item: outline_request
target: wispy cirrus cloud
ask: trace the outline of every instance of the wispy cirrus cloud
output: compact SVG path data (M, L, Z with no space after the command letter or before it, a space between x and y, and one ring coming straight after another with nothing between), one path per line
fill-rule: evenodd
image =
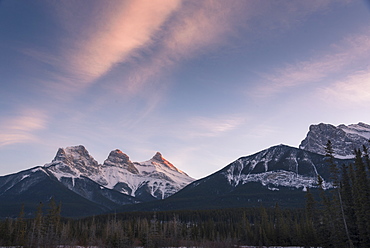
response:
M70 1L52 2L50 5L57 21L63 28L66 35L62 37L58 43L57 54L49 54L42 51L29 49L24 51L28 54L56 68L52 76L55 79L48 82L54 87L59 87L64 90L68 89L72 91L83 89L111 70L114 65L125 62L139 49L150 44L156 32L167 19L180 5L180 0L170 0L166 1L158 0L149 1L143 0L135 1L112 1L108 2L94 1L88 6L80 1L68 2Z
M252 2L228 1L229 2L207 0L205 1L190 1L183 5L184 6L173 21L168 30L168 35L162 47L166 52L168 57L172 60L181 60L193 57L208 51L227 42L228 38L237 32L237 28L246 24L240 21L249 17L252 10Z
M209 52L224 45L228 45L229 39L237 37L241 29L250 33L250 39L253 40L253 36L265 30L278 29L289 29L304 21L305 17L309 15L326 9L335 1L331 0L317 0L306 2L289 2L283 1L269 2L243 1L221 1L207 0L201 1L192 0L188 1L184 1L171 18L171 20L159 30L158 35L160 41L156 40L157 42L155 51L151 51L149 57L145 57L136 68L133 69L128 77L124 79L126 82L116 86L121 86L121 91L114 90L121 94L124 91L132 92L141 90L142 86L146 85L148 81L152 82L161 77L163 73L168 73L185 61ZM345 4L346 0L341 1ZM279 11L275 11L278 7Z
M167 83L160 80L163 75L168 76L185 61L196 57L220 46L226 43L230 35L234 35L237 31L238 26L241 25L240 18L247 18L247 12L253 12L247 7L253 2L227 1L215 1L211 0L199 1L192 0L190 1L184 1L182 4L172 16L170 21L168 22L158 31L154 46L149 49L145 57L138 57L136 62L137 66L132 69L120 82L116 82L110 86L117 94L130 93L135 93L143 89L148 84L154 88L158 98L162 97L161 92L167 88L162 86ZM152 101L158 102L157 98ZM159 83L162 87L157 87Z
M74 92L79 92L92 84L98 79L107 74L117 66L130 69L122 72L119 79L115 79L106 86L116 93L128 97L143 94L142 89L147 88L153 89L146 92L147 105L148 109L144 113L150 112L161 100L166 89L166 80L161 80L163 75L167 76L185 60L193 58L226 44L230 37L236 38L241 27L246 30L253 29L251 26L273 13L275 4L268 4L252 1L220 1L210 0L200 1L192 0L188 1L174 0L163 1L159 0L152 1L138 0L136 1L111 1L107 2L93 1L88 6L82 1L55 1L47 3L57 22L63 31L53 53L39 49L24 49L25 53L51 66L52 70L47 70L48 78L40 80L57 97L63 98ZM277 23L280 28L295 19L297 10L304 11L304 15L327 7L332 0L312 1L308 4L286 3L282 2L276 5L284 10L278 13L290 13L290 15L274 16L267 21L264 27Z
M266 29L281 28L288 29L297 25L297 21L302 22L304 17L327 8L334 1L330 0L303 2L291 2L279 1L279 3L267 3L252 1L216 1L212 0L194 1L184 1L171 17L170 21L166 22L156 34L157 39L153 39L153 46L147 49L146 57L136 57L137 66L133 67L119 82L114 82L109 86L115 93L126 96L136 95L150 88L150 93L146 95L147 107L142 115L146 115L158 105L165 97L167 87L171 82L163 79L179 68L183 62L208 53L225 45L229 45L230 38L238 38L240 30L250 33L251 37L262 30ZM275 11L278 7L282 11Z
M47 124L47 118L45 114L37 110L27 109L22 111L17 115L13 116L5 117L0 121L0 147L17 143L23 143L36 141L38 139L34 132L46 128Z
M253 93L262 96L270 96L290 88L318 82L325 79L332 80L331 78L343 73L350 73L357 70L364 65L363 63L370 55L370 33L364 33L347 37L337 44L332 44L329 51L304 61L293 64L289 64L282 68L278 68L273 72L261 75L264 81Z
M368 69L355 72L349 75L345 78L334 82L330 86L326 87L319 91L321 98L336 104L341 103L341 105L348 105L356 102L359 106L370 103L370 68L366 68Z
M253 11L248 9L250 2L230 1L226 2L209 0L201 1L192 0L183 2L164 25L157 31L152 46L148 46L144 56L137 55L134 61L131 61L130 70L122 74L122 78L106 85L106 88L117 94L130 97L138 94L145 95L147 106L142 116L146 115L165 99L165 95L171 83L171 74L179 68L184 61L191 59L206 53L226 43L230 35L235 35L237 28L240 24L240 17L246 17L246 12Z
M295 27L305 21L310 15L317 13L330 10L330 4L347 4L353 0L323 0L301 1L293 1L277 0L275 1L259 1L257 11L255 11L255 15L263 18L258 18L258 22L254 24L260 27L268 28L268 30L278 29L280 31L290 29Z
M194 117L189 120L187 124L188 128L188 134L185 136L194 138L199 137L213 137L221 135L224 133L231 131L241 126L245 122L245 118L238 116L221 116L216 118L198 117Z
M179 1L152 1L138 0L118 5L117 9L104 18L107 21L100 26L97 30L93 30L87 36L86 40L80 39L74 48L67 55L71 60L71 66L67 69L74 70L78 68L80 77L87 81L91 81L103 75L113 66L117 63L126 61L131 54L137 49L151 42L153 35L157 31L167 18L179 5Z

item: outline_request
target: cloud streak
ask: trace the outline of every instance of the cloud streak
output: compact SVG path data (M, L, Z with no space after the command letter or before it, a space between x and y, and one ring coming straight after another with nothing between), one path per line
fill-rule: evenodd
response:
M192 128L187 128L188 132L187 137L215 137L223 134L224 133L229 132L241 126L245 122L244 118L236 116L222 116L217 118L197 117L191 118L188 123L188 127Z
M263 85L258 87L254 93L261 96L270 96L290 88L318 82L325 79L339 74L344 72L353 71L352 67L358 68L364 60L370 56L370 33L348 37L338 44L333 44L331 47L332 52L327 52L322 55L294 64L289 64L283 68L279 68L273 73L262 75L265 82Z
M169 57L173 60L180 60L190 58L203 52L207 52L215 47L220 45L227 41L229 36L235 33L243 13L245 18L248 14L248 6L251 6L250 2L230 1L226 2L222 1L215 1L208 0L204 1L189 1L179 13L176 19L172 23L169 29L169 34L164 43L164 47ZM245 10L244 14L242 10Z
M352 74L341 80L335 82L329 87L325 87L320 92L321 98L328 100L337 104L341 103L345 105L349 105L351 103L355 103L360 105L365 103L366 104L370 103L370 67L366 70L358 71Z
M249 30L251 38L262 30L286 27L284 28L288 29L300 22L304 17L327 8L332 3L336 1L330 0L317 0L306 2L275 2L267 4L262 2L250 1L222 1L208 0L200 1L189 1L184 1L171 18L171 21L167 23L157 32L159 37L156 41L155 51L150 51L150 57L141 60L139 64L121 84L116 86L121 87L119 94L126 92L134 93L140 91L149 81L153 82L159 79L163 73L169 73L183 62L209 52L224 45L227 45L230 39L239 36L240 29ZM275 11L277 7L281 11Z
M124 70L121 80L116 81L109 86L116 92L128 96L135 95L150 82L154 87L164 73L168 73L183 61L203 54L226 43L230 37L237 35L238 30L241 26L248 27L250 20L261 17L261 13L269 12L273 13L271 6L253 1L224 1L206 0L202 1L158 0L149 1L143 0L134 1L111 1L107 2L93 1L88 6L82 1L56 1L44 3L50 8L56 21L60 26L63 34L55 45L57 49L51 54L41 49L25 48L24 53L52 66L53 70L47 72L49 80L42 81L57 97L68 93L79 92L92 84L112 70L117 65L127 68L131 71ZM312 1L308 4L279 4L287 12L293 14L298 10L308 12L316 11L325 7L332 1ZM280 16L274 16L274 20L279 19L278 25L284 25L289 22ZM159 98L163 97L158 89ZM152 102L160 102L156 98Z
M151 1L139 0L123 4L126 6L118 6L117 10L110 14L106 19L106 23L96 30L88 34L86 41L79 41L76 46L68 55L72 61L70 69L78 68L79 76L85 81L90 82L100 77L112 68L116 63L126 61L131 54L137 49L151 42L152 35L157 31L167 18L179 5L179 1Z
M210 0L198 1L194 1L184 1L172 15L170 21L166 22L157 32L148 49L146 55L151 55L144 58L139 56L135 57L137 66L133 67L128 74L124 76L120 82L114 82L109 86L116 94L128 96L137 95L137 93L143 94L146 88L151 89L147 95L147 108L142 115L145 116L159 104L164 97L167 89L170 84L169 80L163 80L164 76L168 76L186 61L208 53L229 43L230 39L238 36L240 29L248 30L252 36L256 32L261 31L252 25L260 21L265 22L266 16L272 17L266 23L262 24L263 28L279 25L279 29L284 26L287 28L297 25L298 16L302 19L300 15L305 16L310 14L327 8L333 1L329 0L325 1L313 1L301 3L293 2L281 2L275 6L284 9L278 13L284 13L285 15L275 16L276 10L270 6L260 2L250 1L218 1ZM301 77L301 75L291 75L291 77ZM316 68L308 72L301 72L301 74L309 73Z
M180 6L180 0L170 0L166 1L158 0L149 1L143 0L137 0L135 1L125 1L95 2L91 6L87 6L78 1L71 2L65 1L52 3L51 7L56 15L57 20L66 33L66 36L61 37L58 49L58 54L48 54L30 49L25 52L36 58L57 68L53 76L55 80L56 84L65 84L60 87L64 90L68 89L72 91L83 89L88 86L111 70L116 64L126 62L139 49L150 44L155 34L171 14ZM53 87L58 86L54 84Z
M43 79L43 84L48 85L55 96L63 100L67 93L80 92L114 69L118 71L123 68L119 78L109 83L104 80L105 87L124 98L129 99L141 95L146 102L146 106L138 120L148 115L164 98L170 80L162 80L164 75L168 76L185 61L191 59L227 44L230 38L238 35L238 28L242 27L248 29L251 21L260 20L261 16L273 11L270 6L252 1L221 1L209 0L199 1L193 0L187 1L173 0L163 1L159 0L153 1L138 0L134 1L112 1L107 2L92 1L91 5L87 6L81 1L65 1L48 3L56 15L56 19L67 35L61 37L56 54L49 54L45 51L28 49L26 53L57 69L53 71L48 71L50 80ZM280 70L280 75L273 77L266 75L267 79L275 85L269 88L277 91L285 87L289 87L303 78L314 80L320 79L324 76L322 68L332 66L328 63L315 64L308 61L298 65L292 65ZM333 1L314 1L303 7L293 2L288 4L281 4L286 12L296 15L297 9L309 13L325 8ZM283 16L274 16L273 20L282 19L277 23L281 26L289 22ZM297 71L297 67L306 67ZM103 99L99 107L104 105Z
M136 57L138 65L119 83L114 83L112 87L117 94L134 94L142 90L146 86L151 86L156 89L154 93L162 97L162 91L166 90L166 82L160 80L164 75L168 76L185 61L194 58L226 43L230 35L234 35L239 24L240 17L248 11L249 2L231 1L226 2L209 0L201 1L193 1L184 2L171 17L170 21L166 23L157 31L157 38L148 51L149 57ZM157 87L159 83L165 86L165 87Z
M167 22L165 22L157 31L150 43L145 49L145 56L138 55L128 62L130 70L123 72L120 81L114 81L105 86L116 94L123 95L128 98L139 94L146 99L147 106L142 115L145 116L159 105L165 97L167 90L171 85L171 74L179 68L183 62L208 52L226 43L230 35L234 35L240 20L239 17L247 12L248 2L232 1L225 2L208 0L202 1L184 1L173 13Z
M29 110L23 110L19 115L6 118L0 121L0 147L18 143L34 142L38 139L34 132L46 128L47 123L47 119L45 115L41 112L37 110Z

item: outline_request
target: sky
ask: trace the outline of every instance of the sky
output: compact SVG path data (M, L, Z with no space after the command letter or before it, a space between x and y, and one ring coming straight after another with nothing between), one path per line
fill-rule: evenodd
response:
M128 0L122 1L82 0L0 0L0 175L6 175L51 162L60 147L83 145L99 163L103 163L111 150L120 149L136 162L147 161L158 151L178 168L197 179L212 174L240 157L250 155L272 146L282 144L298 147L306 135L311 124L326 123L337 125L341 124L370 123L370 2L363 0L313 0L307 1L285 0L182 0Z

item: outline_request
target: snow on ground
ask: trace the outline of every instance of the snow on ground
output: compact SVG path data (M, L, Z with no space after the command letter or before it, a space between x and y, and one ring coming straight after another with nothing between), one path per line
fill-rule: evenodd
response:
M302 246L233 246L236 248L305 248ZM101 248L97 246L74 246L64 245L60 245L56 247L59 248ZM161 247L164 248L204 248L202 247ZM21 248L18 246L1 246L0 248ZM134 247L137 248L144 248L142 247ZM320 248L319 246L318 248Z

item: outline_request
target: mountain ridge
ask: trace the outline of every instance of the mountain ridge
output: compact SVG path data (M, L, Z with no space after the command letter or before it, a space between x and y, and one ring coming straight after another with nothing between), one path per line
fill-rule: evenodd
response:
M64 216L83 216L87 214L97 214L112 210L126 204L132 204L166 198L179 190L194 180L185 173L175 167L158 152L150 159L144 162L132 162L127 155L118 149L111 151L103 164L99 164L89 153L83 145L59 148L55 156L50 163L12 174L0 177L0 201L7 202L0 207L0 212L16 216L19 210L7 206L18 205L25 202L25 209L28 215L32 214L40 202L48 202L52 196L63 202L64 207L62 211ZM47 190L38 185L48 185ZM91 207L91 211L84 210ZM34 190L35 186L39 190Z
M60 148L52 162L44 165L47 168L60 180L63 178L73 178L86 177L94 181L103 186L135 197L138 193L146 200L152 198L163 199L174 193L194 180L185 173L178 169L161 155L158 151L150 160L142 162L132 162L127 154L118 149L111 151L103 164L99 164L88 152L84 146L80 145L64 148Z

